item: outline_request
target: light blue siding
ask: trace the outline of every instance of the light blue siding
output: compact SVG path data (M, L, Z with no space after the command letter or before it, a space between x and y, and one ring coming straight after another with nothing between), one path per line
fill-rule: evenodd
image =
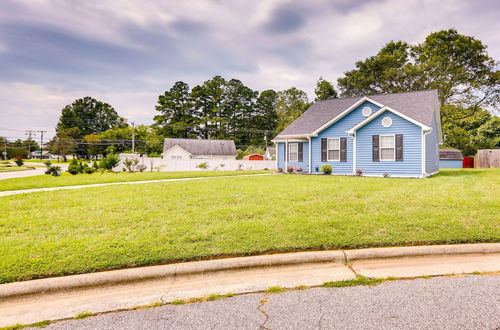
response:
M317 137L312 138L312 168L313 174L316 170L316 167L320 172L322 165L327 164L332 165L332 172L335 174L353 175L353 140L347 133L348 130L366 118L360 113L365 106L371 107L373 113L377 111L379 107L369 102L364 102L344 117L319 133ZM325 162L321 162L321 138L341 138L343 137L347 138L346 162L335 161Z
M442 159L444 160L439 160L439 168L463 168L463 162L462 160L458 160Z
M302 168L304 172L308 172L309 168L308 164L309 160L309 143L307 142L300 142L303 143L303 157L302 162L288 162L288 166L291 166L298 167ZM282 168L285 172L286 171L285 166L285 143L277 143L278 168ZM294 142L289 142L289 144L292 143L296 143Z
M356 168L363 170L363 175L382 175L386 172L392 176L409 176L416 177L422 175L422 152L421 148L422 140L422 131L421 127L389 111L386 111L376 118L359 129L356 133ZM403 134L403 161L385 161L373 162L372 157L372 135L391 135L393 134ZM392 125L389 127L382 126L382 119L389 116L392 120Z
M433 174L439 170L439 153L438 142L439 144L438 136L437 121L434 113L433 120L432 131L428 134L426 134L425 139L425 145L426 143L425 152L425 170L426 174Z

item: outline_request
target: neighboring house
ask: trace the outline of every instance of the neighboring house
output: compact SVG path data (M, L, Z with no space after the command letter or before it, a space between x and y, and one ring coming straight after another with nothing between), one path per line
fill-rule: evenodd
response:
M463 156L460 150L454 149L439 149L439 168L463 168Z
M235 159L237 154L234 141L230 140L211 140L189 139L167 138L164 140L163 159L170 160L204 159Z
M270 160L271 160L275 159L276 153L276 147L267 147L266 150L265 155L265 159Z
M286 128L273 140L277 146L277 167L285 169L289 166L299 167L310 173L321 173L321 167L326 164L332 165L333 174L352 175L360 169L365 176L381 176L385 174L398 177L425 177L438 172L438 145L442 143L442 137L438 95L437 90L429 90L402 93L371 95L362 97L342 98L334 98L317 102Z
M242 158L242 160L257 160L259 161L264 160L264 156L259 154L250 154L252 155L247 155Z
M32 159L50 159L54 157L47 151L43 151L42 153L42 157L40 154L40 150L36 150L38 151L34 151L29 154L29 158Z

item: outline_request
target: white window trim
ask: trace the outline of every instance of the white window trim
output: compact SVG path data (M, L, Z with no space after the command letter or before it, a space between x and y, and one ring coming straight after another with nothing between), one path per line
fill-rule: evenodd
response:
M298 143L288 143L288 151L289 153L288 158L289 162L298 162L298 156L299 152ZM294 153L291 152L291 147L294 145L296 145L297 150L295 154L296 155L296 160L292 159L292 156Z
M379 161L388 162L395 162L396 160L396 143L395 134L391 134L393 135L380 135L379 138ZM382 159L382 141L381 143L382 137L393 137L393 145L394 143L393 151L394 149L393 155L393 159ZM383 148L386 149L390 149L388 148Z
M336 161L340 162L341 144L340 138L328 138L327 141L327 161L330 162L336 162ZM329 141L332 140L338 140L339 149L329 149ZM339 151L338 156L339 154L338 159L330 159L329 156L329 151L331 150L337 150Z

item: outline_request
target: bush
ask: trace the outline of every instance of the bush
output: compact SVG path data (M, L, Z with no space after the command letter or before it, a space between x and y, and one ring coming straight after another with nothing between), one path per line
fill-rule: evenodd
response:
M68 170L67 170L70 174L75 175L79 173L80 173L79 166L77 165L71 164L68 166Z
M93 167L94 172L98 170L99 168L98 164L97 163L95 159L92 164L92 169Z
M55 177L60 176L62 171L60 166L49 166L46 172L44 173L49 174Z
M202 162L204 163L201 163L195 167L205 170L208 169L208 163L206 162Z
M44 162L44 165L47 167L49 167L53 164L48 160Z
M147 166L142 164L138 165L136 166L138 167L136 167L139 172L144 172L142 171L146 170Z
M21 158L16 158L15 163L19 166L17 167L21 167L24 163L23 159Z
M119 165L120 161L119 156L111 153L112 154L109 154L100 161L99 167L105 170L110 171L115 167Z
M384 173L383 176L385 178L389 178L390 176L390 174L388 173Z
M292 166L288 166L287 169L287 173L291 173L289 174L293 173L294 169L294 167Z
M326 175L330 175L332 172L332 167L329 165L326 164L321 167L321 171Z
M88 174L90 174L94 173L95 169L94 171L93 167L90 167L86 164L84 164L83 169L83 173Z
M357 169L355 175L358 176L362 176L363 175L363 171L361 169Z
M84 166L82 162L81 161L78 163L78 167L79 173L84 173Z

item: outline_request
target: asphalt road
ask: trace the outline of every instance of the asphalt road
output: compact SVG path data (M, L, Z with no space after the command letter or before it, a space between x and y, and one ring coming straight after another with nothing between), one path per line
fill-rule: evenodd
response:
M475 275L471 276L442 277L423 279L392 281L373 287L360 286L345 288L315 288L306 290L290 291L279 294L249 294L216 301L154 308L95 316L80 320L62 321L51 325L46 329L296 329L496 329L500 328L500 276L486 276Z

